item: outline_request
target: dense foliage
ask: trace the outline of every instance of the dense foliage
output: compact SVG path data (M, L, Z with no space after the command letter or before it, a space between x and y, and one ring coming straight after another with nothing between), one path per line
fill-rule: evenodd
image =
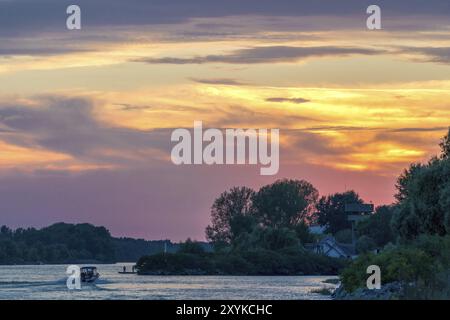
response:
M276 251L263 249L249 250L238 252L238 251L226 253L221 252L196 254L190 253L160 254L142 257L137 264L139 274L191 274L212 275L216 274L237 275L274 275L325 274L336 274L345 265L345 261L335 259L298 250L297 248L291 249L286 248L285 250Z
M213 243L217 251L223 250L228 251L262 248L260 249L274 250L290 246L297 246L301 243L312 242L313 238L309 232L305 223L313 213L318 196L317 190L308 182L301 180L292 180L284 179L262 187L258 192L246 187L236 187L221 194L215 201L211 210L211 225L206 228L206 238Z
M450 232L450 159L447 158L443 159L434 158L428 163L424 165L417 164L413 165L399 178L398 185L399 192L397 196L399 200L398 208L393 220L393 227L398 234L402 239L409 240L416 238L421 234L427 234L443 236Z
M215 252L211 253L206 253L194 242L188 239L187 243L182 244L179 252L174 254L161 254L142 257L137 265L140 274L207 274L284 275L307 274L335 274L345 265L346 261L331 258L306 251L302 244L313 242L315 237L309 232L307 224L314 210L318 196L317 190L308 182L301 180L293 180L283 179L263 187L257 192L245 187L235 187L221 194L215 201L211 210L211 225L206 228L206 236L214 244Z
M272 184L263 187L254 195L253 202L255 215L259 223L263 226L277 229L282 228L291 228L306 220L313 213L318 196L318 192L313 185L306 181L302 180L289 180L279 180Z
M320 198L317 204L316 210L313 216L314 220L320 225L326 227L325 232L335 234L341 230L350 229L352 224L347 219L347 215L345 211L345 205L348 204L363 203L363 201L355 191L348 191L343 193L338 193Z
M253 228L255 221L253 214L254 210L252 200L255 194L255 193L252 189L245 187L236 187L223 193L216 199L211 209L211 220L212 224L206 228L206 236L208 240L215 244L216 247L222 247L232 244L241 232L249 232Z
M156 241L149 241L141 239L121 238L113 238L107 229L87 224L71 224L59 223L39 230L33 228L12 230L5 226L0 228L0 264L34 264L43 263L47 264L64 263L92 263L131 262L135 262L142 256L166 251L175 252L179 250L179 245L166 240ZM202 248L205 249L206 245L201 243Z
M449 133L443 139L440 144L441 148L441 154L437 157L432 158L427 164L412 164L408 170L405 170L398 180L397 185L398 192L396 196L398 203L397 211L393 218L393 227L400 237L404 240L410 240L415 238L422 234L427 234L443 236L450 233L450 128Z
M358 223L357 228L357 234L360 238L364 236L374 243L374 247L382 248L389 243L394 243L396 239L392 230L391 224L393 215L394 214L395 206L381 206L376 209L376 213L371 215L367 218Z
M97 227L87 224L72 225L70 224L59 223L39 230L33 229L35 228L11 230L5 226L0 228L0 264L12 263L16 264L31 263L57 263L77 261L94 261L112 262L115 257L115 250L113 241L108 231L103 227Z
M419 299L450 298L450 236L443 237L423 235L407 245L391 246L387 248L378 255L372 254L361 255L358 259L342 272L341 277L345 289L351 292L358 288L362 288L366 286L366 281L368 276L366 272L367 267L371 265L378 265L382 273L382 283L400 282L405 284L405 296L398 298L415 298Z
M369 219L359 224L358 229L360 233L368 237L362 245L369 247L369 239L373 240L377 246L382 246L390 242L379 255L371 253L361 256L342 272L341 276L345 290L351 291L365 287L367 277L366 270L369 265L378 265L381 269L383 283L396 282L402 283L404 290L402 298L423 299L450 299L450 129L449 134L445 136L440 145L442 150L441 155L435 157L425 164L412 164L399 178L397 184L397 203L393 206L379 208L378 213Z

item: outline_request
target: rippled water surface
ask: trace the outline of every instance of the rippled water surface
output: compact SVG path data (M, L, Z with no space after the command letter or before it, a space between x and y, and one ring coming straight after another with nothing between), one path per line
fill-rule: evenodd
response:
M330 297L311 292L318 289L325 288L334 289L335 285L322 283L326 279L335 278L331 276L223 276L139 276L132 274L121 275L117 272L122 269L123 264L118 265L98 265L98 270L101 275L100 279L94 284L83 285L81 290L69 291L66 286L66 265L16 266L0 266L0 299L328 299Z

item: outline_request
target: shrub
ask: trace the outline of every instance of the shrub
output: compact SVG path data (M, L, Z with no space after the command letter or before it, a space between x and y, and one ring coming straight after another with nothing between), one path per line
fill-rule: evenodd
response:
M315 274L337 274L344 266L346 262L339 259L335 259L302 251L292 247L277 251L261 249L251 250L243 252L219 253L190 254L186 253L160 254L142 257L137 264L138 271L142 274L188 274L192 273L213 274L248 275L278 275Z
M423 298L427 298L441 294L449 290L449 285L448 280L450 264L450 237L428 236L422 236L408 245L402 245L386 249L381 253L377 255L371 254L366 254L359 257L341 273L341 279L345 290L352 292L356 289L365 287L367 278L366 270L369 265L378 265L381 270L381 275L382 283L401 282L407 290L408 297Z

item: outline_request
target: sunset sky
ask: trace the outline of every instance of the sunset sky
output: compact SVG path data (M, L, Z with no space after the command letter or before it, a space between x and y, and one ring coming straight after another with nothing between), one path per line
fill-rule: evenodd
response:
M57 222L86 222L105 226L116 236L130 236L151 239L169 238L177 241L191 237L203 241L211 204L220 193L233 186L244 185L256 188L284 177L309 180L323 195L354 189L367 201L378 205L392 203L396 177L412 162L424 161L438 152L438 143L450 124L450 4L449 0L351 1L185 0L79 0L0 0L0 223L11 227L44 226ZM280 170L277 176L260 176L258 166L174 166L170 160L171 144L170 135L175 128L191 128L197 119L212 128L280 128ZM382 30L366 30L366 7L375 3L382 8ZM66 30L66 7L77 3L82 9L82 30Z

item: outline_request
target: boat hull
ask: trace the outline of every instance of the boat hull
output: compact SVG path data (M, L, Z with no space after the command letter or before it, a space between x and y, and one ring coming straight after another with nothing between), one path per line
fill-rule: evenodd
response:
M92 283L96 281L99 277L99 275L97 275L93 276L81 277L81 281L85 283Z

